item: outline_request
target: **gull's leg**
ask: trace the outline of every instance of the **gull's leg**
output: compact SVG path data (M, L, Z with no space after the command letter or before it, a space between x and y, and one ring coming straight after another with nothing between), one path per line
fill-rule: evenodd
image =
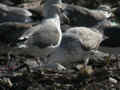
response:
M91 57L95 55L95 54L99 52L96 50L91 50L89 51L88 52L86 57L85 55L84 62L84 66L87 66Z
M14 64L10 62L13 62L11 61L15 60L15 57L12 53L12 51L10 51L7 53L8 59L7 64L6 65L9 70L12 69L14 69ZM13 66L12 67L12 65L13 65Z
M87 65L89 62L89 58L90 60L89 56L89 54L86 58L85 56L84 62L84 66L88 66Z
M83 58L84 62L83 65L85 70L88 66L89 60L90 60L91 54L89 51L88 54Z
M90 58L89 52L83 59L84 61L83 60L83 65L81 69L82 73L86 73L88 69L88 65Z
M43 67L47 62L47 58L45 57L39 56L41 57L36 57L35 60L37 64L41 67Z

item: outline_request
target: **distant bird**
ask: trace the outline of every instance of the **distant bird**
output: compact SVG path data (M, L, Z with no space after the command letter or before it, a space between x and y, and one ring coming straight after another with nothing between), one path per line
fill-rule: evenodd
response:
M58 7L57 8L57 4L61 4L61 0L47 0L45 3L44 8L43 6L45 20L44 18L43 21L39 24L35 26L34 26L22 34L18 39L18 41L17 46L22 49L27 50L29 51L31 48L31 52L28 53L33 53L38 51L38 53L33 54L36 55L41 55L41 54L43 55L48 53L52 51L50 50L53 49L57 47L61 44L62 34L60 26L60 19L59 15L60 11Z
M89 58L91 58L92 53L94 56L94 54L98 56L99 57L103 58L109 54L104 54L104 53L97 50L100 44L103 39L103 35L100 33L96 31L91 30L90 28L84 27L74 27L76 28L72 27L74 28L70 28L70 30L68 30L63 34L62 41L60 47L57 47L55 51L49 55L48 60L48 65L55 63L59 63L65 65L69 64L73 62L79 61L83 61L81 60L84 59L84 64L87 64L89 60Z
M0 22L12 21L19 22L30 22L31 20L30 16L32 16L32 13L26 9L22 8L15 7L4 5L6 4L1 4L0 2Z
M106 5L101 5L96 9L90 9L80 6L74 5L64 4L63 2L62 6L63 12L70 20L70 23L69 24L73 26L85 26L89 27L93 26L97 23L101 22L102 20L107 19L113 16L110 6Z

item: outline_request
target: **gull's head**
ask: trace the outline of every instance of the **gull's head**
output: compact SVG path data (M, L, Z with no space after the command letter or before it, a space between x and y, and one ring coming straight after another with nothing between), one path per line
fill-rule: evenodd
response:
M43 15L45 18L49 18L57 16L56 15L60 17L60 18L64 18L65 20L69 22L70 21L66 14L62 12L66 11L65 10L64 7L65 7L63 3L62 4L62 0L46 0L43 7Z
M57 13L59 15L60 14L60 10L59 6L61 6L62 2L61 0L46 0L43 7L43 16L46 17L54 17Z
M111 10L111 7L108 5L101 5L96 9L102 11L103 13L106 17L107 18L109 18L113 16L113 14Z

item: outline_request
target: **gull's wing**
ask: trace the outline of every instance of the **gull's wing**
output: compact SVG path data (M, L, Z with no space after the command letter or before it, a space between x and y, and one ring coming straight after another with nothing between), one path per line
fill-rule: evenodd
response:
M48 23L44 24L40 24L31 28L24 33L19 39L19 40L23 41L21 40L26 40L22 43L29 47L29 46L33 47L31 46L35 47L34 46L40 47L40 48L49 46L53 45L53 46L57 44L59 40L60 36L60 35L56 27L55 26Z

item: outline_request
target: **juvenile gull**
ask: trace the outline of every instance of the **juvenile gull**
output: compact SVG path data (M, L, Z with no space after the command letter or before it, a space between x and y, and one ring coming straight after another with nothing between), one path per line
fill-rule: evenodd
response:
M105 19L107 19L113 16L111 9L108 5L101 5L96 9L89 9L81 6L73 5L66 4L62 4L63 13L70 19L70 23L69 24L73 26L85 26L90 27L101 21Z
M0 14L1 18L0 16L0 22L11 21L25 22L27 22L31 21L30 16L32 16L32 13L26 9L22 8L15 7L4 5L6 4L1 4L0 2Z

